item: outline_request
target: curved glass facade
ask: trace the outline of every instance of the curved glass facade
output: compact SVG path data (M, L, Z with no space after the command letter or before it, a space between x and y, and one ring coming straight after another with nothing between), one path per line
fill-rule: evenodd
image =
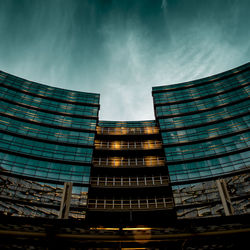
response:
M159 123L163 141L163 145L171 179L173 183L177 182L190 181L197 179L208 178L215 176L220 176L235 171L245 171L248 169L250 157L249 148L250 144L249 123L249 115L250 103L249 94L250 90L249 85L250 74L249 67L249 63L233 70L214 76L192 82L174 85L153 88L153 95L156 119Z
M74 115L83 116L96 117L98 112L98 107L93 107L78 105L74 105L72 104L55 101L29 95L29 94L17 92L16 90L8 89L7 87L1 86L0 91L1 91L1 95L0 95L3 99L7 101L10 100L13 102L18 103L16 104L28 107L27 106L32 109L46 110L48 112L50 111L54 113L56 112L61 113L72 116Z
M232 103L241 101L247 98L248 98L250 91L250 86L246 86L244 87L236 90L232 92L230 92L212 97L194 101L192 102L175 104L168 106L158 106L156 107L156 111L158 116L175 116L182 115L187 113L196 112L202 111L203 112L207 110L217 109L223 106L231 105Z
M69 218L88 219L95 221L116 221L121 223L132 222L143 224L145 218L150 221L175 218L175 212L178 219L249 213L250 151L250 118L249 114L250 104L250 62L235 69L209 77L189 82L164 86L153 87L153 96L155 115L155 120L141 121L100 121L98 117L100 95L56 88L29 81L0 71L0 213L23 216L60 218L64 202L69 202ZM72 187L71 195L65 194Z
M42 124L49 126L68 128L72 129L91 130L95 133L96 123L96 119L82 118L60 114L60 115L56 113L54 114L50 112L41 111L33 109L32 109L28 107L19 106L18 104L8 103L2 100L1 99L1 103L0 112L2 113L6 116L12 117L16 119L23 119L26 121L31 121L35 123Z
M19 190L18 192L11 192L2 187L1 190L1 197L6 201L13 204L7 209L2 207L1 209L8 214L14 209L21 215L27 215L27 205L34 203L35 196L37 199L37 204L35 204L33 210L39 210L42 217L48 214L53 217L58 215L58 202L60 202L57 197L62 197L62 194L64 182L73 182L73 188L72 194L74 197L81 196L85 198L76 207L73 198L71 204L73 210L69 216L79 218L84 218L86 209L88 188L90 181L90 172L91 168L95 134L99 108L99 94L85 93L60 89L32 82L1 72L0 75L0 111L1 115L0 120L0 158L1 174L8 184L8 189ZM33 190L29 190L29 182L38 187ZM39 200L49 200L52 205L45 204ZM22 195L22 189L27 190L26 195ZM51 191L43 192L45 186Z
M162 135L163 143L169 145L177 143L175 142L182 143L186 143L191 141L208 140L212 138L222 137L223 136L227 134L234 134L243 132L247 130L250 126L250 117L248 116L244 116L229 120L224 120L222 119L215 124L206 125L192 128L162 132Z
M208 77L192 81L181 83L162 86L159 86L153 87L153 91L156 92L165 91L163 92L169 91L173 91L177 90L177 91L194 87L204 86L210 86L209 84L221 85L222 80L225 84L233 78L234 80L237 76L238 81L244 81L247 76L249 79L249 63L247 63L243 65L233 69Z
M248 63L235 69L213 76L198 80L172 85L153 87L153 96L156 120L159 125L174 198L178 219L249 213L248 193L250 161L250 118L249 114L250 104L250 64Z
M55 142L59 142L68 143L87 145L92 146L94 139L94 133L90 131L91 132L81 131L67 130L63 128L47 127L41 124L32 124L32 128L30 125L30 122L23 121L21 122L10 117L6 117L2 116L0 122L0 131L4 130L9 132L10 134L15 133L13 134L18 134L21 136L27 136L30 138L34 137L38 138L42 140L47 140Z
M23 93L28 93L31 95L48 99L56 100L60 102L79 104L87 104L91 106L98 106L99 104L100 95L99 94L79 92L80 91L71 91L54 87L47 86L43 84L41 84L17 77L1 71L0 73L1 85L14 89Z

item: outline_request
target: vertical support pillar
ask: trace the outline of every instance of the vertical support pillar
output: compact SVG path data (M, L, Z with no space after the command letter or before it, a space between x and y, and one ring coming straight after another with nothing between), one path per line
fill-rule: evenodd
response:
M217 179L216 182L219 192L222 203L225 213L226 216L232 215L234 214L234 210L232 205L231 202L230 197L228 192L226 183L224 179Z
M72 189L73 183L69 182L65 182L64 185L63 194L61 202L60 210L58 218L61 219L68 219L69 212L70 206L71 197L72 193Z
M130 222L134 221L133 220L132 211L130 210L129 212Z

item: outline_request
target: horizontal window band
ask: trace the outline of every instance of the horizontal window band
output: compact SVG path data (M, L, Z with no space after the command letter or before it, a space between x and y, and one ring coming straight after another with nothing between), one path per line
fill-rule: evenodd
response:
M248 82L246 83L241 85L234 88L217 93L212 94L203 96L201 97L187 99L179 101L170 102L158 103L154 103L155 108L156 107L161 106L169 106L179 104L191 102L199 100L209 99L209 98L222 95L223 94L237 90L238 90L247 86L250 84L250 82Z
M96 116L98 109L97 107L81 106L79 106L71 104L60 103L50 100L48 102L48 100L27 95L12 91L9 94L8 89L3 89L3 85L2 87L0 84L0 92L3 90L2 99L8 102L8 100L17 103L41 109L53 111L61 113L65 113L74 115L75 114L81 116Z
M22 118L10 115L3 113L0 112L0 115L6 117L11 118L16 120L26 122L24 123L29 123L39 125L41 126L54 128L59 129L73 131L83 132L92 133L96 133L96 129L90 130L92 129L83 129L71 127L61 126L59 126L47 123L42 123L34 121L29 120Z
M6 88L17 91L18 92L30 95L31 96L38 97L44 99L55 101L61 103L65 103L77 105L84 106L98 107L100 110L100 104L94 103L80 102L76 102L68 100L55 98L53 97L45 96L34 93L17 88L14 87L6 84L3 82L0 84Z
M180 185L191 184L205 182L213 180L217 180L219 178L224 178L228 177L237 176L241 174L248 173L250 173L250 168L245 169L237 170L232 171L228 173L219 173L219 174L207 177L201 177L194 179L186 179L182 181L181 180L177 181L171 181L171 176L175 176L172 174L168 176L170 176L170 184L172 187ZM179 175L177 174L174 175L177 176Z
M134 139L139 140L150 140L156 139L161 140L160 133L160 132L157 134L128 134L118 135L102 134L98 134L97 132L95 139L98 140L107 140L105 141L112 140L120 140L129 141Z
M0 199L4 201L12 203L13 205L17 204L33 206L31 207L36 208L34 207L43 208L53 209L57 210L59 213L60 207L60 201L57 203L59 203L58 205L41 202L34 202L34 200L30 200L30 202L27 198L27 200L23 199L16 199L5 197L0 195ZM70 208L71 211L82 211L85 209L87 209L87 203L86 206L79 206L75 207L71 205ZM33 209L31 208L30 208L31 210ZM25 216L24 218L26 218ZM86 200L87 202L87 199Z
M217 199L216 199L208 201L205 200L204 202L200 201L198 202L200 203L194 203L196 202L191 203L191 202L188 204L179 205L175 205L176 210L180 209L191 208L196 208L203 207L209 205L215 205L220 204L221 206L221 199L219 198Z
M127 148L129 147L122 147L119 149L115 149L115 148L113 149L109 147L103 146L104 147L100 147L96 145L95 146L95 150L98 151L119 151L117 152L124 151L146 151L157 150L161 150L162 148L162 144L160 144L155 147L147 148L143 148L143 146L133 147Z
M34 200L22 199L16 199L12 197L12 198L5 197L1 195L0 194L0 199L3 201L9 202L13 204L13 205L17 204L28 205L33 207L37 207L48 208L54 209L59 211L60 209L60 201L58 205L46 203L44 202L35 202Z
M96 120L98 119L98 116L93 116L81 115L66 113L60 112L49 110L43 109L33 106L28 105L26 104L15 102L11 100L10 100L0 97L0 100L5 101L3 102L11 103L11 104L27 108L34 110L52 114L57 115L65 116L70 117L81 118L85 119L84 118Z
M206 109L199 110L190 112L182 113L178 114L166 115L157 116L157 112L155 112L157 120L158 119L166 118L181 117L189 115L204 113L205 112L214 110L230 106L240 103L245 101L250 100L250 96L239 100L228 103L223 104L213 107Z
M94 149L94 157L117 157L126 157L130 156L133 157L138 156L136 157L151 156L157 156L161 157L165 156L163 148L159 148L161 149L141 150L98 150Z
M149 171L155 171L159 170L160 171L164 171L166 167L166 165L156 166L155 165L149 166L144 165L128 166L129 165L125 166L125 165L120 166L104 165L98 165L94 164L93 169L93 171L98 171L98 172L102 170L105 171L112 171L112 174L115 173L123 171L129 172L127 171L142 171L140 172ZM131 174L132 176L132 173Z
M47 177L45 178L38 177L32 176L28 176L20 174L17 174L6 170L5 172L2 168L0 171L1 176L6 176L16 178L23 180L28 180L40 182L52 184L58 184L63 186L65 182L67 182L68 181L56 180L48 179ZM89 183L75 182L73 182L73 186L89 187L90 185Z
M47 158L39 156L32 155L19 152L11 151L4 149L0 148L0 152L1 152L14 155L19 156L30 159L33 159L41 161L50 162L60 163L64 164L81 166L89 166L91 169L92 163L93 162L87 162L71 161L62 160L51 158Z
M17 137L30 140L33 141L45 142L46 143L57 145L69 146L73 147L86 148L94 149L94 142L93 140L93 145L84 144L70 143L71 142L56 141L45 139L39 137L35 137L27 136L21 134L15 133L5 130L0 129L0 132L3 133L11 135L15 137Z
M250 112L245 112L245 113L231 117L226 118L214 121L204 123L200 124L191 125L191 126L175 128L167 129L161 129L161 133L164 132L169 132L174 131L185 130L195 128L201 127L209 125L216 124L221 122L233 120L235 119L249 115Z
M185 142L169 143L163 143L163 147L166 148L174 146L178 146L187 145L196 144L204 142L211 141L224 138L228 138L227 137L236 135L250 131L250 128L247 128L247 129L235 132L228 134L218 136L210 138L206 138L199 140Z
M155 166L157 165L152 165L148 166L144 165L129 165L123 166L125 165L120 165L117 167L115 167L110 164L111 165L100 164L93 162L93 166L91 170L91 177L96 176L105 176L103 175L119 176L123 175L125 177L137 176L150 175L164 175L162 174L169 176L168 169L165 165L164 161L162 165Z
M237 153L241 153L243 152L250 151L250 148L248 147L245 148L229 152L226 152L221 154L217 154L210 156L204 156L201 158L195 158L183 160L168 161L167 156L166 159L166 165L174 165L187 163L198 162L206 160L214 159L222 157L227 156L233 155ZM171 177L171 174L170 175Z
M149 128L149 127L153 128L156 126L155 121L156 120L150 120L132 121L113 121L101 120L98 125L101 127L99 128L108 128L113 129L130 128L130 129L137 128L141 128L141 129L145 128Z
M163 90L154 90L153 89L152 94L159 93L170 92L178 90L184 90L186 89L195 87L209 84L210 83L219 81L235 76L243 73L249 71L249 67L246 66L250 63L248 63L239 67L243 68L241 67L247 67L242 69L241 70L240 68L238 72L234 73L232 71L237 69L238 68L231 70L228 71L228 75L220 76L220 73L217 78L211 80L204 78L206 79L198 79L204 81L200 83L195 83L191 85L179 87ZM198 81L196 80L195 80L193 81L186 82L186 84L190 84L190 82ZM176 85L178 85L177 83Z
M203 207L207 205L211 205L215 204L213 205L220 204L221 206L221 200L219 197L218 199L209 201L206 201L198 203L193 202L192 204L190 201L190 204L175 205L176 210L177 209L194 208L199 207ZM250 196L248 195L241 195L243 196L234 197L230 197L230 200L233 201L237 201L242 199L246 199L247 200Z

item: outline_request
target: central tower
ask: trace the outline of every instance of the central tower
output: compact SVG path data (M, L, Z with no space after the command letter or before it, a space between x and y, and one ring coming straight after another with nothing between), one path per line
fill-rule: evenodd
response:
M155 121L122 122L112 121L100 121L97 127L97 132L95 142L95 148L94 152L91 185L89 192L88 207L88 220L94 223L129 224L127 223L151 224L154 222L165 222L175 215L171 187L170 189L168 170L165 164L164 152L162 146L162 142L158 127L156 125Z

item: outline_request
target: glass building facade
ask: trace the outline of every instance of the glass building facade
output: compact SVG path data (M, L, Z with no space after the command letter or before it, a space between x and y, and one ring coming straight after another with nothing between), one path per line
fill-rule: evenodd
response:
M224 178L227 184L233 192L232 197L232 201L234 209L234 213L244 213L249 212L249 204L244 197L249 193L249 174L250 154L249 149L250 143L249 136L250 118L249 114L250 102L249 97L250 89L249 84L250 76L249 63L237 68L217 75L202 79L185 83L158 87L153 87L153 96L156 120L159 124L162 137L164 150L177 209L177 216L182 217L212 216L224 214L216 183L216 179Z
M249 110L250 106L249 93L250 63L234 69L206 78L185 83L154 87L152 92L155 112L155 121L99 121L100 95L56 88L29 81L0 71L0 172L0 210L2 214L16 216L57 218L63 198L64 183L73 183L70 202L69 218L86 219L90 222L99 221L105 223L113 220L123 223L134 221L141 224L146 219L159 221L163 218L181 218L213 217L231 214L249 214L249 172L250 154L249 150L250 124ZM223 199L228 202L225 206Z
M99 108L99 94L84 93L55 88L25 80L0 71L0 96L1 100L0 111L0 139L1 195L0 205L2 213L22 216L57 217L63 190L64 182L73 182L70 217L77 218L84 218L87 202L87 196L90 179L95 134Z

